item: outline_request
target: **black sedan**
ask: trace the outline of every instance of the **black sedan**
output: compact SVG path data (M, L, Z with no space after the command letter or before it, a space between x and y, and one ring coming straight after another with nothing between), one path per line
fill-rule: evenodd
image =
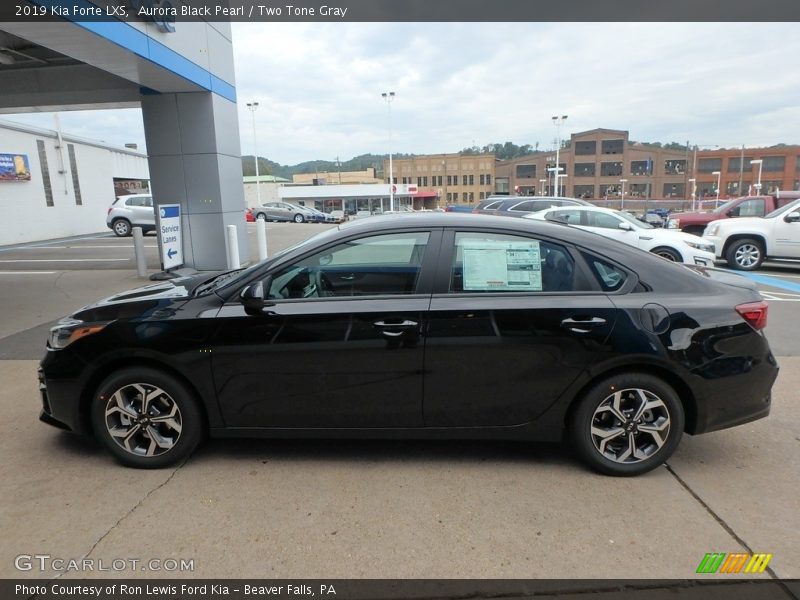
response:
M248 269L182 278L119 294L78 311L53 328L39 373L44 422L75 432L93 434L126 466L159 468L187 458L204 436L311 437L508 438L522 440L568 440L586 464L608 475L636 475L660 465L673 453L683 432L697 435L766 417L778 368L763 333L768 307L748 279L723 271L679 265L597 235L558 224L521 219L428 213L377 217L333 228Z

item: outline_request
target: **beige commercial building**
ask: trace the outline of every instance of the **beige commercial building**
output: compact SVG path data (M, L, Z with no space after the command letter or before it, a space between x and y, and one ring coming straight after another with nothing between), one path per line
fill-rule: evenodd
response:
M495 167L495 154L477 154L471 155L456 153L419 156L393 160L393 184L415 184L421 193L435 193L440 205L455 203L469 204L478 202L494 193ZM389 160L384 160L384 169L387 183L389 178Z
M384 183L380 178L376 177L375 168L371 167L361 171L349 171L321 172L298 174L292 175L294 184L311 185L340 185L363 184L379 184Z

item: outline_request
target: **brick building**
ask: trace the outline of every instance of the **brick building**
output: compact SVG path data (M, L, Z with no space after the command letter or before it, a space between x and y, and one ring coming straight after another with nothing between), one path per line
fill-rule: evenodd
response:
M393 160L393 184L416 184L420 192L435 192L441 204L460 203L466 204L476 203L495 192L494 182L495 176L495 156L491 154L479 154L471 155L456 153L419 156ZM389 172L389 160L384 160L384 171L388 184Z

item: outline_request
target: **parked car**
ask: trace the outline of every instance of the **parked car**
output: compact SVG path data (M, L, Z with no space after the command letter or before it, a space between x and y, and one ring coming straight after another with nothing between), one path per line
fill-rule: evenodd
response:
M594 206L590 203L581 199L562 197L532 196L504 196L486 200L480 203L472 212L476 213L519 217L555 206Z
M764 418L770 411L770 390L779 371L763 332L768 309L751 280L727 271L677 265L585 231L545 221L431 213L369 218L330 229L247 269L185 277L118 294L77 311L53 326L39 373L43 422L75 432L93 433L120 462L133 467L154 468L175 464L189 456L204 436L359 437L566 439L590 467L611 475L637 475L659 466L673 453L684 431L696 435Z
M653 211L649 211L637 218L641 221L653 227L660 228L664 227L666 223L665 217L658 213Z
M312 209L305 207L283 202L269 202L253 209L256 218L262 218L266 220L279 222L286 221L292 221L298 223L315 220L315 214Z
M337 220L332 214L324 212L315 208L304 207L311 211L312 215L308 220L312 222L323 223L337 223Z
M468 213L473 212L474 208L472 205L466 204L450 204L445 207L445 212L451 212Z
M714 266L714 248L712 244L693 235L673 230L656 228L635 218L629 213L623 211L591 206L593 207L567 207L550 209L527 215L528 218L560 222L596 233L652 253L671 261L710 267Z
M246 222L255 222L255 218L253 214L253 212L251 208L247 208L245 211L245 216Z
M751 271L759 268L764 260L800 260L800 198L776 210L762 218L743 218L712 221L705 230L703 237L707 242L714 245L716 256L725 259L730 267L738 270Z
M667 223L667 228L676 229L700 236L710 222L721 219L743 217L762 217L796 199L800 198L800 192L794 191L780 191L773 195L749 196L732 199L712 211L696 212L672 213Z
M131 235L133 227L141 227L144 234L155 229L155 214L152 196L148 194L132 194L117 197L107 211L107 225L117 236L124 237Z

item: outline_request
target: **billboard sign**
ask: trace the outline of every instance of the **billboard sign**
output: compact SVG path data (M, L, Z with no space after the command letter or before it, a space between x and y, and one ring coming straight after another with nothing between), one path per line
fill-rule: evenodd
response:
M17 154L4 154L0 153L0 182L31 181L31 174L27 155Z

